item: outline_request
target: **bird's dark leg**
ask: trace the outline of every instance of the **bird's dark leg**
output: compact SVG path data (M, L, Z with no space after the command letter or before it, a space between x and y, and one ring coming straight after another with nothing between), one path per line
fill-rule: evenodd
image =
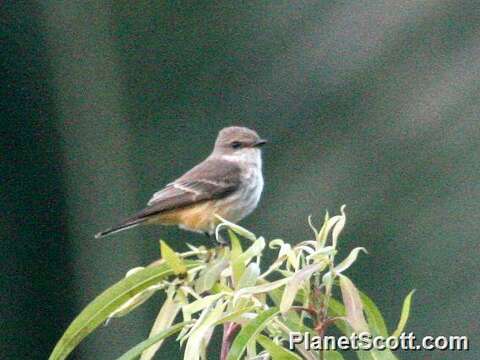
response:
M204 232L204 234L207 238L210 243L211 243L213 239L212 238L211 234L208 232Z
M210 242L213 242L214 247L217 247L218 245L223 246L228 245L228 241L226 241L219 233L218 235L218 239L216 238L216 234L214 233L205 232L204 234L209 238Z
M214 234L212 234L208 232L204 232L205 236L208 238L209 242L209 243L213 245L213 247L217 247L218 245L218 243L215 238Z

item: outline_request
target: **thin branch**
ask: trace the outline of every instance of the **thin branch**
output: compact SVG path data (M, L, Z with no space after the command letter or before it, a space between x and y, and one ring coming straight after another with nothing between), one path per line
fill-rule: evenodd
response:
M234 339L236 335L239 331L241 327L239 324L232 322L228 322L224 323L224 328L222 340L221 351L220 360L226 360L229 351Z

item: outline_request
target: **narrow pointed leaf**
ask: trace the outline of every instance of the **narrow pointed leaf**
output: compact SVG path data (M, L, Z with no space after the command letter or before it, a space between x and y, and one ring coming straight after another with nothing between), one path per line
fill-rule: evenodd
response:
M344 360L344 357L339 352L331 350L327 350L329 351L325 351L324 355L324 359L327 360Z
M367 253L366 249L362 247L358 247L354 249L353 249L347 257L339 264L334 268L334 272L338 274L343 272L351 266L356 260L360 251Z
M267 337L263 335L257 335L257 341L271 356L272 360L303 360L300 356L294 353L279 345L275 344L272 340Z
M256 241L256 235L244 228L225 219L217 215L215 216L223 222L219 224L216 229L216 235L218 239L218 237L220 229L225 226L229 228L239 235L243 237L252 241Z
M284 243L285 242L281 239L276 239L269 241L269 245L268 243L270 249L280 248Z
M308 222L309 226L314 233L315 237L315 239L317 239L319 235L319 232L313 224L312 221L312 215L309 215L308 218Z
M255 286L256 283L258 279L260 273L260 269L258 265L255 263L251 263L247 268L243 274L239 281L238 286L239 289L249 287Z
M273 290L282 286L291 281L291 278L284 278L279 280L271 282L266 282L260 285L255 286L241 289L235 292L235 297L239 297L247 295L263 293L269 292Z
M246 313L251 312L253 312L256 308L256 306L246 306L248 307L243 307L239 309L229 313L225 313L216 323L216 325L222 324L226 322L235 322L240 323L239 318L241 316Z
M368 332L368 326L363 313L363 305L361 300L358 291L354 285L349 278L343 275L339 275L340 281L340 285L344 306L345 304L346 315L346 319L350 325L357 333L364 332Z
M159 312L152 328L149 335L149 339L154 337L164 332L170 328L181 308L181 304L173 300L173 296L168 296L161 308ZM161 340L155 342L155 344L151 346L142 353L140 360L149 360L153 358L163 343L163 339L159 339Z
M394 355L392 351L388 349L383 350L379 350L373 349L368 351L364 350L360 350L356 351L356 354L359 360L398 360L398 358Z
M312 330L305 326L301 320L299 314L294 311L290 311L282 316L282 320L285 324L290 330L288 331L295 331L303 333L305 332L309 332L313 335L317 334ZM279 287L269 292L268 295L273 302L275 306L279 306L283 295L283 293ZM288 333L285 334L288 336Z
M346 206L342 204L341 211L342 215L341 215L339 220L335 225L332 231L332 245L335 249L337 244L338 238L344 227L346 222L346 218L344 210Z
M359 350L355 352L357 356L360 360L395 360L397 359L390 350L386 349L381 351L373 350L367 351L363 350ZM344 318L346 313L345 306L340 302L334 298L330 298L329 303L328 315L331 317L335 317ZM353 328L345 321L337 320L334 324L343 334L347 336L351 336L354 331ZM331 355L335 360L335 355ZM328 356L325 357L328 359ZM368 316L368 312L366 311ZM359 331L355 331L357 333Z
M319 248L320 248L326 245L328 238L328 236L330 232L335 225L341 218L342 217L338 215L328 219L320 231L319 236ZM333 242L332 245L333 247Z
M67 329L55 347L49 359L52 360L65 359L70 352L88 335L108 318L108 316L137 294L149 287L174 274L173 270L167 264L163 264L157 267L146 268L120 281L106 290L91 302L75 319ZM199 262L190 261L186 263L187 268L193 268L197 266Z
M288 283L284 291L280 305L280 309L283 314L287 312L290 308L293 303L295 298L298 291L305 281L309 279L312 275L312 274L320 269L324 266L324 263L316 263L304 267L302 270L296 272Z
M191 315L199 311L201 311L210 306L224 296L221 292L218 294L210 295L199 299L187 305L183 306L182 310L184 319L189 320L191 320Z
M345 336L350 336L353 331L349 325L345 320L346 311L344 305L339 301L331 297L328 303L328 311L327 313L329 317L334 317L339 318L344 320L338 320L334 322L335 327L339 329Z
M262 252L265 247L265 240L263 237L259 237L248 249L239 256L238 261L246 263L251 260L254 256L258 256Z
M288 336L293 332L299 332L301 333L306 331L300 331L297 327L293 326L287 325L287 322L282 319L277 319L276 324L286 337L290 337ZM302 354L302 355L305 360L317 360L319 356L316 356L316 351L312 350L306 350L305 348L305 344L295 344L295 348L298 352ZM309 329L312 336L315 336L316 334L313 330Z
M184 355L184 360L198 360L200 357L200 355L204 350L206 346L205 339L207 339L211 329L222 316L224 310L227 303L225 302L219 301L213 309L205 309L204 312L207 311L206 316L202 317L201 316L202 320L200 324L195 324L195 326L189 335Z
M107 323L113 318L116 318L124 316L148 300L154 293L158 291L161 287L157 285L153 285L144 290L137 294L129 300L119 307L113 312L108 316Z
M325 246L327 239L328 235L328 231L327 227L329 219L329 215L328 211L326 211L324 219L324 223L323 223L321 228L317 236L316 235L316 239L318 246L319 249Z
M245 325L237 335L227 356L227 360L236 360L241 358L246 349L248 344L255 340L258 334L260 334L267 324L270 321L279 313L279 309L275 307L258 314L256 318L255 318Z
M380 311L373 301L364 293L360 292L360 296L363 304L369 327L372 332L372 335L379 336L388 337L388 332L385 321Z
M245 269L245 263L237 260L243 252L240 241L234 232L230 229L228 229L230 239L231 247L231 263L233 279L234 288L238 288L237 284L243 273Z
M175 274L183 274L187 272L187 269L183 261L178 254L169 247L167 243L162 240L160 241L160 245L161 253L162 257L170 267L171 267Z
M414 295L415 290L412 290L407 296L404 301L403 303L401 315L398 325L396 329L393 333L392 336L399 337L403 331L407 322L409 316L412 299L413 293Z
M114 311L107 319L106 324L108 324L112 318L121 317L125 315L147 300L157 289L158 291L158 286L154 285L156 286L152 286L137 294L128 301ZM146 267L136 267L131 269L127 272L125 277L130 276L139 271L144 269Z
M325 283L328 283L333 275L337 275L340 274L349 268L356 260L360 251L365 251L363 252L367 253L366 249L362 247L358 247L354 249L353 249L347 257L331 271L329 271L323 275L322 281Z
M175 325L171 327L167 330L165 330L146 340L138 344L120 357L116 360L135 360L146 350L153 345L160 341L162 341L168 337L180 331L188 322L183 322Z
M200 294L206 291L210 290L220 277L221 272L228 267L228 260L223 257L214 260L213 262L208 264L206 268L202 271L199 277L195 283L195 290Z
M337 251L331 246L326 246L316 251L315 251L307 256L308 257L310 257L318 255L325 255L323 256L335 255Z
M365 251L363 252L367 253L366 249L362 247L358 247L354 249L353 249L347 257L339 264L333 269L333 273L336 274L340 274L349 268L356 260L360 251ZM332 274L329 270L323 277L323 282L328 282L330 277L332 276Z

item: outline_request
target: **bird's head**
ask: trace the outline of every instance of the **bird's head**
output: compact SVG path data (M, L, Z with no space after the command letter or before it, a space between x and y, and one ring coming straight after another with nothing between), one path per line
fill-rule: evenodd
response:
M222 129L219 133L215 143L214 151L214 155L225 156L232 159L237 158L239 160L249 160L258 157L260 154L260 149L267 141L259 137L259 135L253 130L243 127L233 126Z

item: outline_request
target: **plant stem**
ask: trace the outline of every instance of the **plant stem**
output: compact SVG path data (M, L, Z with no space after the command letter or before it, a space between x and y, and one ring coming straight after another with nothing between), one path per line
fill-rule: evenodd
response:
M223 335L221 349L220 360L226 360L229 351L234 339L236 335L240 329L240 325L233 322L225 322L224 325Z

